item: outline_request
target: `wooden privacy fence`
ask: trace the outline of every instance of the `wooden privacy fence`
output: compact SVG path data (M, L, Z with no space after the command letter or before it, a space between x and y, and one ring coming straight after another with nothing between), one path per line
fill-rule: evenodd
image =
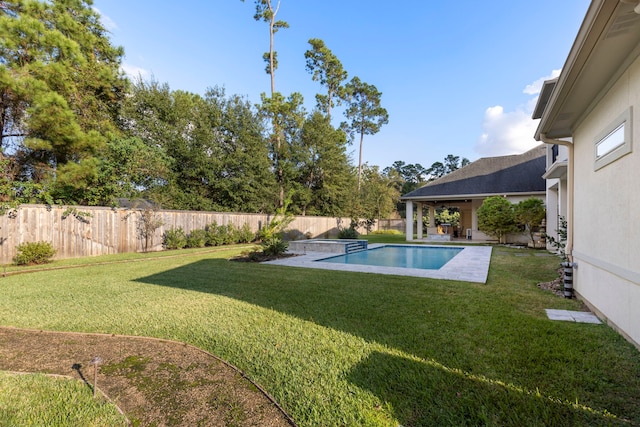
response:
M98 207L28 205L21 205L19 208L0 217L0 264L10 264L16 254L16 248L20 243L43 241L52 243L58 259L130 252L144 251L145 240L140 231L144 210L134 209ZM153 251L162 250L163 235L168 229L181 227L186 234L196 229L204 229L214 222L220 225L232 224L239 228L248 223L252 231L258 231L272 219L272 214L223 213L191 211L158 210L150 211L161 223L148 241L148 250ZM350 218L297 216L288 228L288 239L313 238L328 238L337 236L340 227L349 227ZM362 233L367 231L359 229Z

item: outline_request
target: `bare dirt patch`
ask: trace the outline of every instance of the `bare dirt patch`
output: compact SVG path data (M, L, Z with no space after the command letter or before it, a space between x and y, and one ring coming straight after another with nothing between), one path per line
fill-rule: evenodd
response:
M551 281L547 282L542 282L537 285L540 289L546 290L551 292L557 296L564 297L564 290L563 269L561 268L557 270L558 274L557 278Z
M96 355L102 359L97 376L97 388L120 408L135 426L253 426L276 427L295 426L293 420L261 389L235 368L212 355L189 345L172 341L113 335L49 332L0 327L0 369L5 371L50 373L70 376L84 381L93 389L94 369L90 362Z

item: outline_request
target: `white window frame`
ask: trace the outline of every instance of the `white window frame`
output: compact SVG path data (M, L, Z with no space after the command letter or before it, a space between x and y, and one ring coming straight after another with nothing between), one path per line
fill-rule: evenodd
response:
M602 168L624 156L632 152L632 107L630 107L619 116L597 135L594 140L594 169L597 170Z

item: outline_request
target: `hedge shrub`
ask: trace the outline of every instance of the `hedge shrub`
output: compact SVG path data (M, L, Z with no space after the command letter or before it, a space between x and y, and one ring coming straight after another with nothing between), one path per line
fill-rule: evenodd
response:
M164 233L163 239L163 243L166 249L170 250L175 249L180 249L184 248L187 244L187 238L182 227L175 228L173 227Z
M187 238L186 247L191 248L201 248L206 246L207 240L207 234L205 230L201 229L196 229L191 232Z
M53 247L52 243L43 241L38 242L33 242L23 243L17 246L17 253L14 258L14 262L19 265L42 264L51 262L51 258L55 255L56 251Z

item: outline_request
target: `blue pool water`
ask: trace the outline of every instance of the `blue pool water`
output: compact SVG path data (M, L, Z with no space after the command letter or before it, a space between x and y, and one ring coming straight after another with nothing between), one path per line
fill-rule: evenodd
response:
M464 248L416 246L386 245L381 247L327 258L316 260L319 262L326 262L344 264L352 264L407 268L427 269L438 270L459 253Z

